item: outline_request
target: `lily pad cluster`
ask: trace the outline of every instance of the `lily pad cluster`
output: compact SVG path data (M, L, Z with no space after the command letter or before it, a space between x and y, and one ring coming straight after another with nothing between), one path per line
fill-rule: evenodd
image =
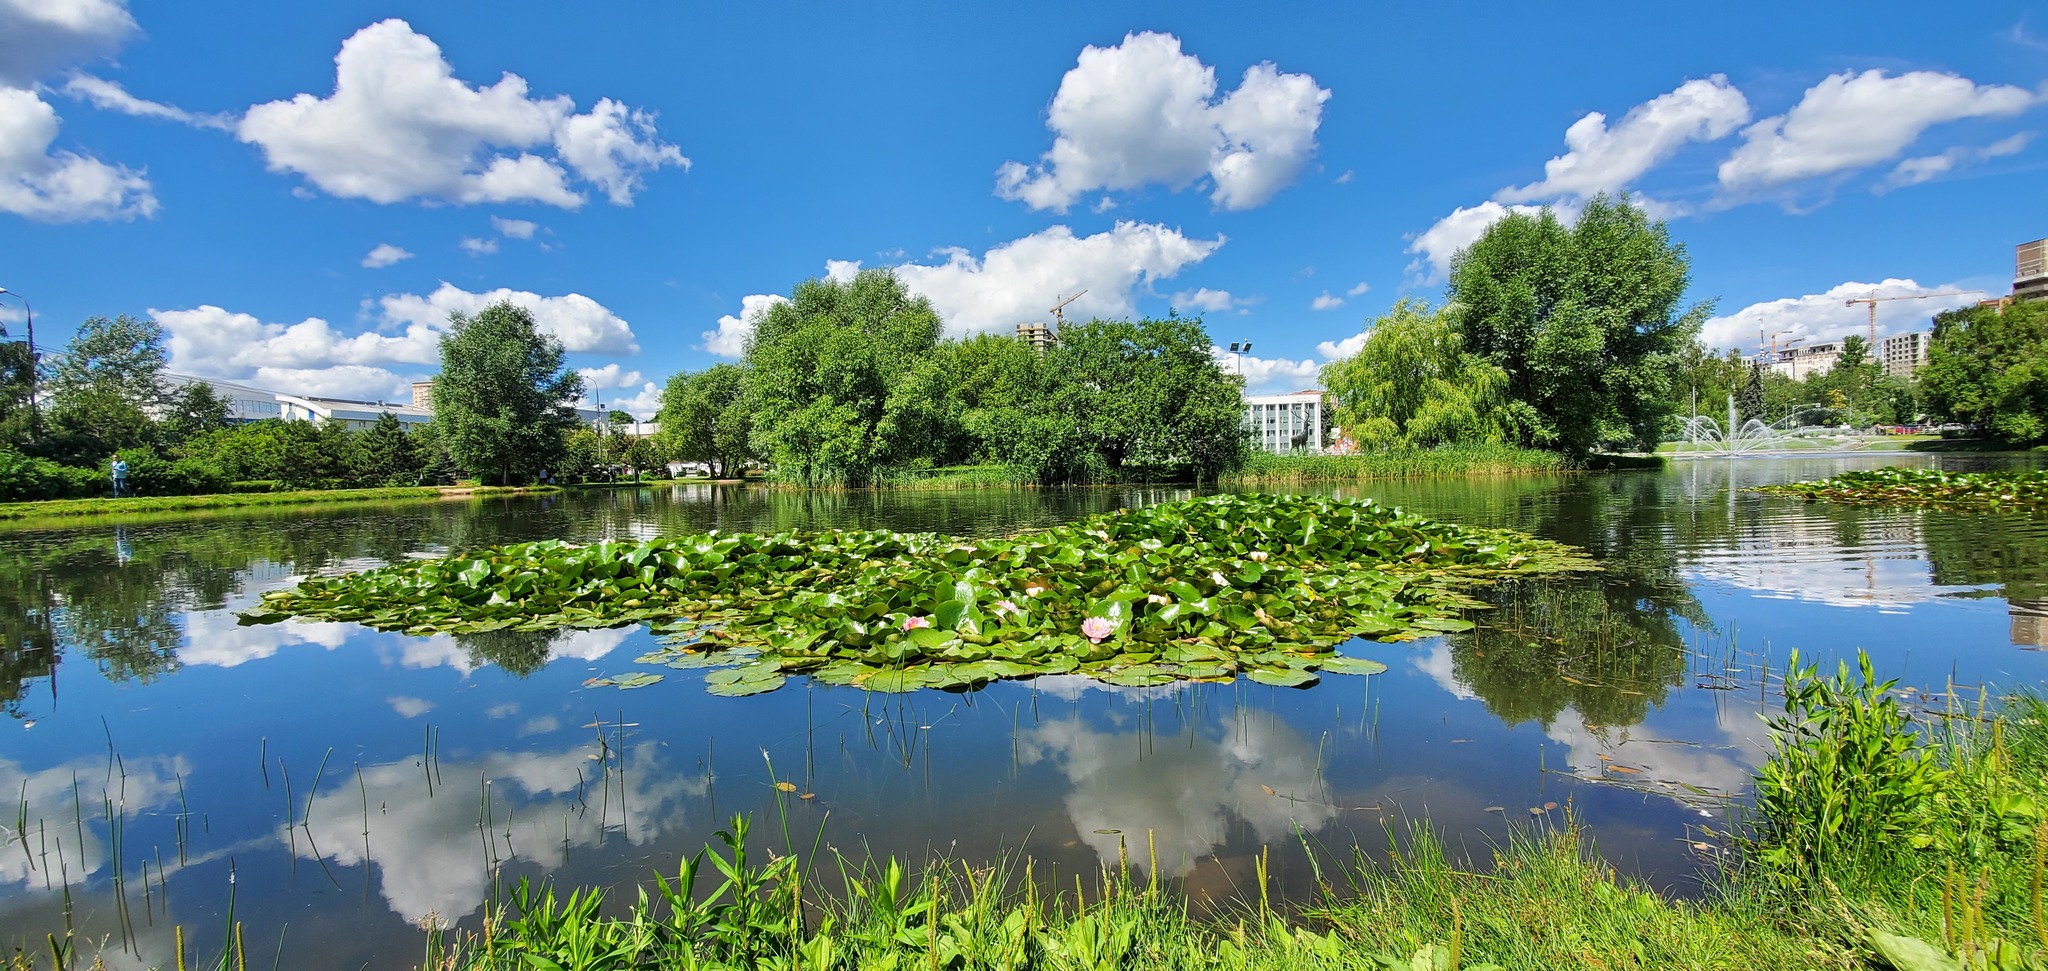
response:
M1498 578L1593 568L1572 548L1514 532L1444 524L1370 501L1235 493L1160 504L1004 538L980 539L874 531L695 534L631 543L530 542L305 582L271 594L242 621L265 624L292 616L360 623L410 634L652 625L666 645L638 661L675 668L715 668L705 678L712 693L741 695L773 690L793 674L884 692L970 688L999 679L1075 673L1126 687L1246 677L1269 685L1305 685L1321 672L1367 674L1385 670L1376 662L1339 655L1334 646L1358 636L1398 641L1472 626L1459 613L1482 606L1467 591ZM644 672L604 680L624 688L653 683Z
M1961 472L1926 468L1886 467L1846 472L1829 478L1781 485L1756 487L1756 491L1802 498L1810 502L1820 501L1856 504L1916 505L1956 509L2048 509L2048 470L2005 472Z

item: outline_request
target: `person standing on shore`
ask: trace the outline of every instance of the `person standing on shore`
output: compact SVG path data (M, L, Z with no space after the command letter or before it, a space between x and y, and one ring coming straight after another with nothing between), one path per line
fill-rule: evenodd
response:
M110 468L113 496L117 498L122 497L126 489L126 481L128 473L128 465L117 452L111 462Z

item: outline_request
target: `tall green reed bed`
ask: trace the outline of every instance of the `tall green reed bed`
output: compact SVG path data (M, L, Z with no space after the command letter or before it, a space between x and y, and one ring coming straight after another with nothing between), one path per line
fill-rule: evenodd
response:
M1406 479L1563 472L1576 470L1576 465L1559 453L1501 445L1464 445L1427 449L1402 449L1346 455L1277 455L1253 452L1239 471L1222 477L1222 484L1270 486L1381 479Z

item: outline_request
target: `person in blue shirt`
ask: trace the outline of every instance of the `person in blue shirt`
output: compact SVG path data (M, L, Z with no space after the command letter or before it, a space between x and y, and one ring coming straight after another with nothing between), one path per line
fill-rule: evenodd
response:
M123 496L126 491L126 481L128 473L128 465L117 452L111 462L110 468L112 484L113 496L117 498Z

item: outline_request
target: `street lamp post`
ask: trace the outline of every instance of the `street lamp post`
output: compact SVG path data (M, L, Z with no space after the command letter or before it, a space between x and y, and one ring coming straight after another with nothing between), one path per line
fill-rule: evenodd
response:
M1228 349L1232 356L1233 364L1233 373L1241 376L1241 362L1239 357L1240 353L1249 353L1252 349L1252 342L1248 341L1233 342L1229 345Z
M29 401L31 413L30 432L32 438L39 437L39 407L37 399L39 370L39 358L36 351L33 328L33 316L32 307L26 296L0 286L0 294L10 294L23 302L26 321L26 334L29 358Z

